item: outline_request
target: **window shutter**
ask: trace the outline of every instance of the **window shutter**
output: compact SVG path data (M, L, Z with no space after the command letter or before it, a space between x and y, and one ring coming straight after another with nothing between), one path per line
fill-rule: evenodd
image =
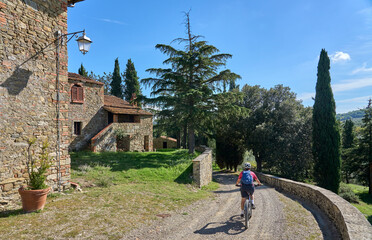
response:
M72 90L72 94L71 95L72 101L77 101L78 95L77 97L78 93L77 88L76 86L73 86L71 90Z
M78 94L77 100L79 101L83 101L83 88L81 87L79 87L77 88L78 92L77 90Z

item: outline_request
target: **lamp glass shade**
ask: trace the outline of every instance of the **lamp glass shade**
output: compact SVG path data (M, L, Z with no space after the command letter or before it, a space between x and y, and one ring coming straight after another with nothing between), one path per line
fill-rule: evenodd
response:
M79 50L84 54L85 54L89 51L91 43L93 42L84 34L84 35L80 37L76 40L78 43Z

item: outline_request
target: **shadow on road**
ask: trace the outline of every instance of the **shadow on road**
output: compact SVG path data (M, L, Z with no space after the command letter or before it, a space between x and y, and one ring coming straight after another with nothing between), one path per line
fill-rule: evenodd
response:
M224 222L212 222L205 225L205 226L198 230L193 233L204 235L211 235L219 233L224 233L228 235L237 235L245 231L246 229L242 221L242 219L239 215L235 215L231 217L230 217L228 221Z

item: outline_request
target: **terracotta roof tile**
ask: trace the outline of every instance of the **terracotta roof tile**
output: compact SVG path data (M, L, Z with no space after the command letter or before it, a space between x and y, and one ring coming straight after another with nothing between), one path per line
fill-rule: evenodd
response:
M165 139L172 141L177 142L177 139L172 138L170 137L164 136L160 136L160 138Z
M114 96L110 95L105 95L104 98L104 109L112 113L117 114L121 114L140 115L147 115L152 116L153 114L142 109L138 107L132 105L128 102L124 100Z
M87 77L85 77L81 75L74 73L69 72L68 75L68 79L70 80L74 80L84 82L96 84L100 85L104 85L103 83L99 82Z

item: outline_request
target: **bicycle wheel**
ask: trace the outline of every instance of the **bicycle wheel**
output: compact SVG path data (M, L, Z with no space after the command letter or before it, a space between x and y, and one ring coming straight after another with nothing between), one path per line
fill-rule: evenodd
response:
M249 226L249 217L250 219L249 212L249 202L250 201L246 200L244 206L244 210L245 222L245 226L247 230Z
M249 201L248 208L249 220L252 216L252 203L253 202Z

